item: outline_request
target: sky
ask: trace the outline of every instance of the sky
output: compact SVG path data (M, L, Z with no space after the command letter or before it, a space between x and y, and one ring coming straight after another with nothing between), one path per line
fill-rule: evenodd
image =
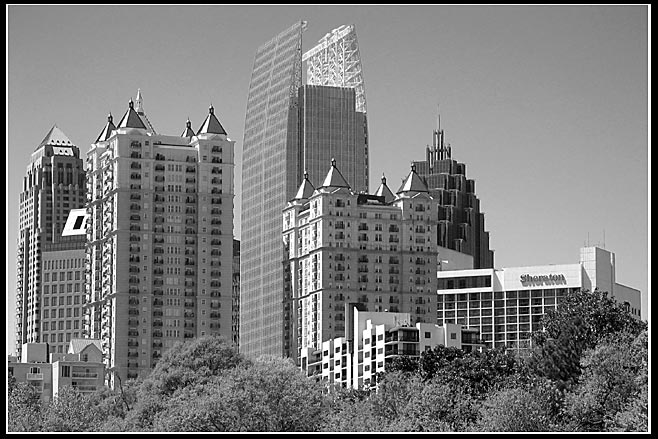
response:
M327 33L343 24L355 24L363 69L370 136L370 189L374 191L385 173L392 189L409 171L410 161L424 159L440 107L441 124L456 160L466 164L467 178L474 179L497 267L578 263L581 246L600 245L616 254L616 281L643 291L642 317L647 319L650 288L648 243L650 235L649 27L647 6L538 6L350 5L334 6L304 5L94 6L8 5L6 46L7 354L14 352L14 306L20 184L32 153L55 123L85 155L112 113L116 121L123 115L140 87L144 110L159 134L180 135L188 116L197 130L211 105L235 146L235 236L240 238L241 162L246 103L254 55L259 46L301 19L309 22L303 37L303 51L310 49Z

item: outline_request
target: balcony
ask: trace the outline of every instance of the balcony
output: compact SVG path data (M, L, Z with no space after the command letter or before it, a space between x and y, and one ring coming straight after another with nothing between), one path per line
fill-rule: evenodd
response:
M26 379L29 380L43 380L43 373L27 373Z

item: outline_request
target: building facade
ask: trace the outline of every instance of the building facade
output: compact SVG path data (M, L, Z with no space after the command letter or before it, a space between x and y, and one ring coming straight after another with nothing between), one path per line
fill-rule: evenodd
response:
M210 106L207 117L195 134L188 120L181 136L153 134L142 121L131 98L128 109L116 127L111 116L87 155L88 183L87 213L89 217L86 262L86 336L99 339L107 367L123 380L147 374L164 352L176 342L208 334L221 334L228 340L232 339L233 187L234 146Z
M424 180L430 190L431 195L439 202L438 216L439 224L437 231L437 241L439 246L471 256L473 260L473 268L494 268L494 257L493 252L489 247L489 233L485 231L484 216L480 209L480 202L475 193L475 181L466 177L466 165L457 161L452 158L451 146L444 142L444 132L438 123L437 129L433 131L433 145L426 148L426 159L422 161L414 161L418 173ZM453 269L459 267L447 267Z
M358 105L365 97L353 81L339 80L339 76L330 84L323 82L321 65L330 65L335 57L313 58L316 73L312 84L302 87L302 34L306 27L306 22L300 21L258 48L254 61L245 120L242 173L241 279L240 352L252 356L263 354L291 356L294 350L284 325L291 317L283 302L283 275L281 267L281 211L293 196L305 170L313 172L326 165L329 155L349 159L353 167L355 189L368 190L368 142L365 106ZM357 44L353 32L343 38L351 38L351 45ZM343 40L334 39L331 44L335 46Z
M466 351L483 350L483 345L479 343L479 335L476 329L469 329L457 324L445 324L441 326L431 323L410 323L412 316L408 313L382 312L367 312L359 311L359 307L347 304L345 309L349 322L345 336L329 340L323 342L320 349L306 348L301 351L300 367L309 377L314 376L326 383L359 389L375 387L376 383L376 374L385 371L395 358L403 356L417 358L424 352L440 345L462 349Z
M495 269L438 271L438 301L437 324L454 323L478 329L484 342L488 348L504 346L518 348L528 347L531 332L542 330L542 319L546 312L553 309L571 292L583 289L591 291L597 288L608 293L620 303L626 303L633 315L639 319L641 314L641 294L638 290L616 283L614 254L598 247L581 248L579 263Z
M71 387L84 394L90 394L104 387L105 366L102 360L99 340L85 339L73 339L67 344L68 349L63 353L49 353L49 343L26 343L21 350L25 354L22 362L12 355L8 359L8 372L18 383L25 382L32 385L44 403L56 398L61 389L67 386Z
M78 149L57 126L53 126L33 153L24 178L20 198L19 236L17 250L16 333L15 339L17 355L20 359L23 344L28 343L50 342L53 336L58 343L61 337L63 342L59 346L63 349L64 338L74 335L73 327L66 329L73 320L72 309L82 306L73 304L79 287L80 263L84 250L84 236L61 236L71 209L83 208L85 200L85 173ZM59 309L67 309L61 319ZM61 300L66 308L58 307ZM54 299L58 305L56 309L52 304Z
M240 241L236 239L233 240L232 283L232 306L231 310L232 318L232 342L236 348L239 348L239 333L240 325L239 327L240 309Z
M352 185L355 192L367 192L369 187L368 178L368 150L366 114L356 110L356 92L354 88L319 85L305 85L299 89L299 115L302 151L301 169L316 178L322 176L326 171L327 164L334 157L341 166L341 172ZM295 175L297 184L304 174Z
M389 189L384 178L375 195L354 193L334 162L331 166L322 184L315 190L307 175L299 188L298 192L283 211L283 240L286 253L284 264L286 310L290 312L291 318L285 322L289 338L296 347L298 359L303 348L319 349L323 342L340 336L345 330L344 303L355 302L363 304L366 310L380 312L384 311L409 313L412 325L418 322L434 323L437 256L435 213L438 206L413 168L395 196Z

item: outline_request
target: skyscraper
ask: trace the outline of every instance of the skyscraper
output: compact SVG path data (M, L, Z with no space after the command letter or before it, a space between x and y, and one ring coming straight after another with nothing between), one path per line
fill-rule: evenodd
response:
M286 252L285 283L296 320L295 340L298 358L304 348L320 349L323 342L344 335L346 322L345 305L353 302L361 304L364 311L409 313L409 325L419 322L434 323L436 319L436 282L437 251L435 230L437 202L429 194L427 188L413 167L395 196L389 189L385 177L375 194L355 193L336 166L336 160L332 164L323 182L315 189L305 177L295 198L289 202L283 213L283 240Z
M365 108L357 104L362 95L358 93L355 82L341 82L337 76L331 84L323 82L322 66L337 60L329 55L313 64L317 67L312 85L302 87L302 34L306 27L306 22L300 21L258 48L254 61L246 112L243 148L242 220L240 284L240 351L248 355L268 354L290 356L292 347L286 326L291 324L290 310L284 299L282 264L283 259L281 211L293 196L304 172L308 170L313 180L322 177L329 155L354 159L355 190L367 190L368 141ZM325 46L340 44L341 37L354 37L352 45L356 44L354 32L319 43Z
M228 340L232 340L233 178L234 142L228 138L212 107L198 130L194 132L189 119L180 137L157 134L143 122L145 115L139 115L131 99L128 109L116 127L111 116L88 154L88 212L91 224L88 230L87 261L87 336L100 339L106 364L114 373L111 386L116 375L123 380L148 373L163 353L176 342L208 334L221 334Z
M85 200L85 174L82 161L79 156L79 150L57 126L53 126L33 153L24 178L20 199L19 233L17 255L16 330L16 353L20 356L23 343L55 342L64 346L64 337L70 338L73 334L73 321L74 295L79 299L80 292L74 291L75 277L74 272L80 275L84 253L84 236L61 236L71 210L83 207Z
M432 196L439 201L438 216L437 242L440 247L469 255L473 258L473 266L468 268L493 268L494 260L493 252L489 247L489 235L484 226L484 215L480 210L480 203L475 193L475 181L466 177L466 165L453 159L451 146L444 141L444 132L440 127L440 122L437 122L437 129L433 131L433 145L426 148L426 161L413 161L418 173L426 183ZM447 266L448 271L454 267Z

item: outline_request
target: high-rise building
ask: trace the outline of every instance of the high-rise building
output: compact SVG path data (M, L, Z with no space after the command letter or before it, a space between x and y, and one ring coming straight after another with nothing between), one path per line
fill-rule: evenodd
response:
M285 276L286 305L293 316L287 324L291 338L297 349L297 359L304 348L320 349L322 342L344 335L346 319L344 309L346 303L354 302L363 304L364 311L409 313L411 325L420 322L435 323L437 250L436 241L436 213L437 205L413 167L395 196L389 189L385 177L375 194L354 193L333 160L330 169L321 185L316 190L306 176L297 193L283 212L283 241L286 253Z
M123 380L148 373L163 353L176 342L208 334L221 334L228 340L232 339L233 180L234 164L234 141L230 140L211 106L207 117L195 134L189 120L181 136L154 134L137 112L131 99L128 109L116 127L111 116L87 155L88 183L87 212L90 218L87 241L87 336L100 339L104 358L111 371Z
M307 24L302 20L258 48L254 61L245 120L242 173L243 182L240 287L240 352L249 355L267 354L291 356L292 346L284 326L291 316L284 304L280 213L292 197L305 170L318 176L330 157L345 159L347 173L357 191L368 191L368 136L361 68L354 30L334 32L304 56L309 62L309 85L302 86L302 34ZM329 65L338 65L339 58L345 60L343 71L329 69ZM336 49L350 46L349 55Z
M437 230L437 242L440 247L465 254L472 256L472 266L459 268L492 268L494 263L493 251L489 247L489 233L485 230L484 215L480 210L480 202L475 193L475 181L466 177L466 165L453 159L451 146L444 141L444 131L437 122L437 129L433 131L433 145L427 147L425 161L414 161L418 174L424 179L433 197L439 201L440 205L438 212L439 226ZM458 267L449 267L445 268L451 270Z
M65 339L74 336L74 326L80 322L74 316L74 311L79 314L81 304L73 303L80 298L79 285L84 255L84 235L62 236L70 210L83 207L85 200L85 174L82 161L79 156L79 150L57 126L53 126L33 153L24 178L20 198L19 236L17 250L16 336L16 355L21 356L22 345L26 343L52 342L54 348L63 350Z

